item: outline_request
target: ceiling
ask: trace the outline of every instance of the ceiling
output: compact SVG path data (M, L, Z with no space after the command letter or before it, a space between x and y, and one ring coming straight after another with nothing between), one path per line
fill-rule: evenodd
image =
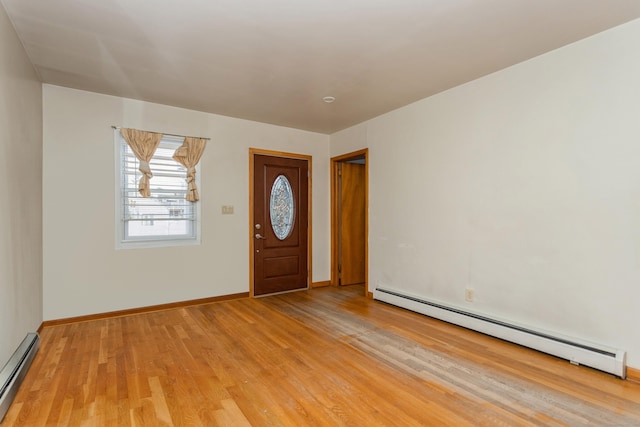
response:
M1 0L42 81L46 83L325 133L332 133L410 103L640 17L640 0L204 0ZM337 99L329 105L321 99L331 95Z

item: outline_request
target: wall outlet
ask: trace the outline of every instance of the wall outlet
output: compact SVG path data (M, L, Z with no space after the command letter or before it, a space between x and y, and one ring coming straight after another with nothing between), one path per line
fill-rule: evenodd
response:
M468 302L474 302L475 296L475 294L474 289L470 288L466 288L465 291L465 300Z
M223 205L222 208L222 214L225 215L229 215L234 214L234 206L230 205Z

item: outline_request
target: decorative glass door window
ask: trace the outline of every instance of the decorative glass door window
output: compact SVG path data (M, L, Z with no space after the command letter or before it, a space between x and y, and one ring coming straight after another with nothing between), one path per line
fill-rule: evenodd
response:
M292 190L290 183L284 175L279 175L274 182L271 191L269 204L270 208L270 217L273 230L276 236L280 240L285 240L291 233L293 228L295 208Z

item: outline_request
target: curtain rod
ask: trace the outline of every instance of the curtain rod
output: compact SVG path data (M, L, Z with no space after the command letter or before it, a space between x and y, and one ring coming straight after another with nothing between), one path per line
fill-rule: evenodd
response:
M178 137L192 138L196 138L203 139L210 142L211 138L200 137L196 137L190 136L180 135L168 133L159 132L145 131L146 132L155 133L159 133L163 135ZM122 128L112 125L112 129L119 130Z

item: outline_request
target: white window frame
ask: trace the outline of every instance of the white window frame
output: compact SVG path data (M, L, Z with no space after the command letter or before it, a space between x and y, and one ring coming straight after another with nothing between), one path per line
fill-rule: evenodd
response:
M130 238L125 238L125 222L123 205L122 158L122 143L126 144L121 134L119 129L114 129L115 166L115 218L116 228L115 245L116 249L152 248L197 245L201 244L201 202L195 202L195 220L193 225L195 228L193 237L189 236L149 236ZM173 143L182 144L184 138L169 136L163 136L161 144L167 141ZM200 165L196 165L196 186L201 189L200 176Z

